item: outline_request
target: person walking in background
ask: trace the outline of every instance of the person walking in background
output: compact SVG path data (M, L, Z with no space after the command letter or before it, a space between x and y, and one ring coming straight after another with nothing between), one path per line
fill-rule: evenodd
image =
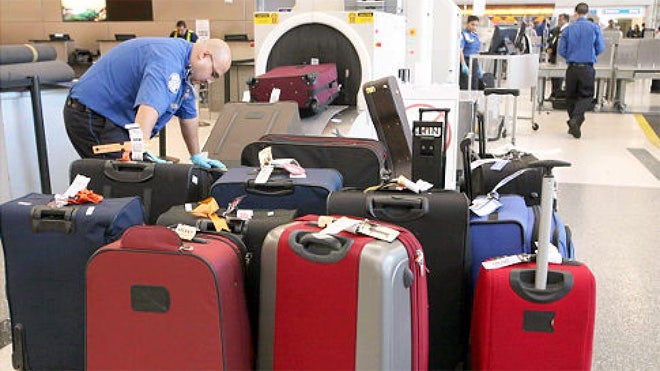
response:
M602 32L598 25L588 21L586 17L590 7L585 3L579 3L575 8L575 22L564 29L559 44L559 55L566 59L568 66L566 73L567 108L569 119L567 123L569 127L568 133L577 138L581 138L581 126L585 120L585 112L592 109L595 85L595 71L593 66L597 61L597 56L604 51L604 42Z
M570 22L570 18L568 14L563 13L558 16L558 21L557 26L553 28L550 34L549 43L548 41L549 46L547 50L549 58L549 63L553 64L557 64L557 53L559 41L561 37L561 33ZM559 77L560 78L552 78L551 80L552 88L550 98L554 98L559 96L559 92L562 91L563 78Z
M188 29L185 21L179 20L176 24L176 29L170 33L170 37L175 38L181 38L193 43L195 43L198 39L198 35L193 31Z

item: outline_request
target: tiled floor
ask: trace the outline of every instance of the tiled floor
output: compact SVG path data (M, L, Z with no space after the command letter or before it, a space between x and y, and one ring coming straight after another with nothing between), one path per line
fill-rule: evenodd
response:
M660 370L660 354L657 350L660 330L660 320L656 312L660 306L660 288L656 275L658 270L655 258L660 242L660 179L651 169L658 169L660 148L653 146L645 136L632 114L607 113L589 113L583 128L583 137L578 141L566 133L566 112L548 112L536 118L541 127L539 131L531 131L530 120L518 120L518 148L535 153L538 157L567 160L574 165L570 168L555 171L559 182L559 210L566 223L572 226L578 258L590 266L596 276L598 288L596 328L593 370ZM660 94L649 94L649 80L631 84L628 88L628 107L634 111L657 110L660 106ZM188 157L177 127L173 124L168 134L168 154L180 158L185 162ZM0 350L0 369L10 369L10 345ZM529 116L529 98L521 97L520 116ZM504 139L490 148L494 152L508 145ZM640 152L647 155L646 165L633 155ZM205 127L201 129L201 137L206 138L212 128ZM148 147L157 152L157 144L151 142ZM531 351L535 346L530 343L530 349L520 351Z

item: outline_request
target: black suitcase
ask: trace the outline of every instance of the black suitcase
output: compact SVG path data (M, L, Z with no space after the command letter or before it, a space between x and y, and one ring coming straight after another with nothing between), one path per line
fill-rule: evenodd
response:
M396 191L384 191L364 192L353 190L333 192L328 199L328 214L364 217L397 224L411 231L421 243L429 271L428 282L429 317L429 369L455 369L462 366L467 356L470 309L469 305L470 263L471 259L468 240L468 201L464 194L451 191L433 190L427 193L418 194Z
M241 155L241 166L260 167L258 152L267 147L272 147L273 158L295 158L303 168L334 168L342 174L344 187L365 188L380 184L389 177L389 172L392 167L391 160L383 143L371 139L284 135L271 134L261 137L258 141L251 143L244 148Z
M277 209L273 210L252 210L253 214L252 218L246 221L235 218L227 218L227 222L232 232L224 235L238 237L247 248L246 262L246 280L245 284L248 315L250 320L254 345L257 345L258 335L259 299L261 254L262 245L266 236L271 229L290 222L297 217L297 210ZM216 231L210 219L195 216L186 211L194 209L198 204L194 204L173 206L156 220L158 225L171 226L181 223L196 226L200 231L209 232ZM217 214L222 214L222 208Z
M422 179L434 185L434 188L445 189L446 145L448 141L448 124L447 119L450 110L445 108L419 108L419 120L413 122L413 146L412 169L412 180ZM438 121L423 121L423 115L428 112L440 113Z
M33 193L6 203L0 206L0 235L5 259L6 291L9 304L13 343L12 361L14 368L24 370L83 370L85 365L85 270L88 259L98 248L119 238L128 227L144 223L143 209L138 198L105 199L99 203L52 208L47 205L54 196Z
M143 162L125 162L97 159L81 159L73 162L70 167L70 178L72 182L76 175L80 174L91 178L87 188L108 198L135 196L141 197L145 210L147 224L154 224L160 214L168 210L171 206L183 204L187 202L197 202L209 195L211 186L223 173L219 170L209 170L188 164L158 164Z
M412 156L412 132L408 122L404 103L395 77L390 76L381 79L365 83L363 91L368 110L379 140L384 143L391 157L393 177L401 175L411 178Z

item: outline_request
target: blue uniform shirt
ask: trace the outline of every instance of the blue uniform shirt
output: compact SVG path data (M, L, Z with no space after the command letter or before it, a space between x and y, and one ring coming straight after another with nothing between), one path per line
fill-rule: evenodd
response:
M71 89L70 95L92 110L122 127L135 121L138 106L144 104L152 107L157 110L159 117L152 132L152 136L162 129L174 115L183 119L189 119L197 117L193 87L188 80L190 55L192 51L193 44L179 38L137 38L120 43L96 62Z
M463 49L463 54L466 59L471 55L478 54L481 47L481 43L478 37L477 33L468 31L467 29L462 31L460 47Z
M602 53L604 49L604 42L602 32L600 28L597 24L591 22L584 17L580 17L576 22L568 26L562 31L560 40L558 53L569 63L596 63L598 55Z

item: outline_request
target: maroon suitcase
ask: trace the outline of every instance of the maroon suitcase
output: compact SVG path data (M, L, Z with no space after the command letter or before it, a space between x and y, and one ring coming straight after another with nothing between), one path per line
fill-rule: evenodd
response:
M315 65L305 65L283 66L275 68L248 81L252 100L258 102L269 102L272 90L276 88L281 89L279 101L293 101L297 102L300 110L315 114L320 106L325 106L332 102L339 93L339 86L337 78L337 67L333 62Z
M87 266L87 342L86 353L88 370L242 370L251 369L253 362L253 352L244 291L243 254L235 240L222 235L198 234L204 243L182 242L178 235L164 226L137 226L127 230L121 240L106 246L93 255Z

